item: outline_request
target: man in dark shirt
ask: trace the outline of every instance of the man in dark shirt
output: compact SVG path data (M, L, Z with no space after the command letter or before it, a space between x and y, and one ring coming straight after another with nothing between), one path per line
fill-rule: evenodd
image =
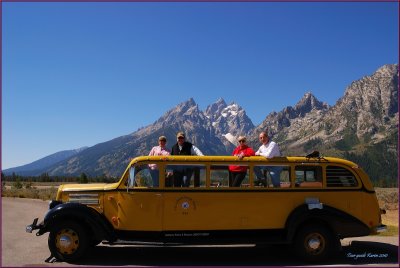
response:
M185 134L182 132L178 132L177 135L177 143L173 146L171 151L171 155L196 155L203 156L203 153L195 146L192 143L185 141Z
M203 156L203 153L195 146L192 143L185 141L185 134L182 132L177 132L177 143L172 147L171 151L171 155L196 155ZM190 180L193 173L193 168L188 168L182 167L174 170L174 187L190 187ZM195 186L199 186L199 181L195 180Z

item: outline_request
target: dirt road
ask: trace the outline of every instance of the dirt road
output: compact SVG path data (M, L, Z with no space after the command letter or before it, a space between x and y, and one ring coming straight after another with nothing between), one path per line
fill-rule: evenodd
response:
M47 245L47 234L37 237L34 233L30 234L25 232L26 225L30 224L35 217L43 218L47 210L48 202L38 200L14 198L2 198L2 266L82 266L157 266L166 265L170 266L193 265L236 265L247 266L251 265L274 266L303 266L308 264L301 263L292 256L288 248L283 246L253 247L147 247L111 247L101 244L89 252L84 260L77 265L54 261L53 259L46 261L50 255ZM338 258L323 265L346 265L391 266L395 267L398 262L398 237L385 237L372 236L360 238L346 239L342 240L343 251Z

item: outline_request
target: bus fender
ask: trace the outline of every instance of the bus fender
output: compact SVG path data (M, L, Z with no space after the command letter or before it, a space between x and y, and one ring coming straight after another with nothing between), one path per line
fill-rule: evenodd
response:
M86 226L92 231L94 238L100 241L104 239L111 241L115 240L114 230L112 226L103 215L98 212L94 209L87 206L83 204L70 202L72 203L63 203L56 205L51 209L46 214L43 221L43 225L40 229L37 235L40 235L51 230L54 225L60 221L69 220L73 220Z
M293 241L294 238L298 229L306 224L320 224L329 228L335 236L341 239L347 237L365 236L370 234L370 229L366 225L356 218L349 214L333 207L324 204L316 208L312 207L310 208L309 204L302 204L293 210L287 219L285 226L288 241Z

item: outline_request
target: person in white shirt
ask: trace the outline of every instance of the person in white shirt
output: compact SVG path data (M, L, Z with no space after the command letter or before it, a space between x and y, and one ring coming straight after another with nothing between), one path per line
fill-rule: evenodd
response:
M273 141L271 141L269 136L265 130L259 134L259 139L262 144L256 152L255 155L258 156L262 156L268 158L279 157L281 155L278 144ZM280 173L282 169L281 167L271 166L254 166L254 172L258 180L260 180L264 177L263 174L263 169L269 172L271 176L273 187L280 187Z

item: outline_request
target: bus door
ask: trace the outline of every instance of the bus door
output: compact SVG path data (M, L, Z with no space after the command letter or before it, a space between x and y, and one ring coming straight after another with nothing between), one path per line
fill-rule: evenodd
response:
M143 164L139 165L131 166L128 183L126 191L120 191L118 199L118 225L120 230L145 231L161 231L162 225L162 210L163 196L154 180L158 178L158 174L155 175L154 169L151 169L148 164Z

